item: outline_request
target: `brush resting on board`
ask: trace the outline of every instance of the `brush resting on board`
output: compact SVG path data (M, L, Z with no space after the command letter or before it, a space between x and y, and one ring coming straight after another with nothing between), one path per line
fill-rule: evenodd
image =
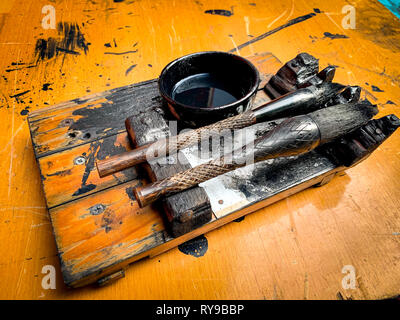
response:
M204 127L172 137L160 140L154 143L142 146L133 150L96 162L97 167L100 177L104 177L122 170L137 164L151 160L155 158L162 157L197 143L206 136L220 135L221 131L226 130L232 130L244 128L256 123L291 116L308 113L323 107L341 91L346 87L338 83L324 82L324 83L303 88L285 95L267 103L253 110L246 111L236 116L225 119Z
M248 164L250 160L256 162L268 159L303 154L315 148L320 145L333 140L354 130L367 123L377 112L376 106L365 103L354 103L334 106L315 111L306 115L295 116L287 119L270 132L254 141L254 147L252 144L244 146L239 154L236 152L225 155L219 159L213 160L206 163L143 187L134 188L134 193L140 206L143 207L155 201L162 196L185 190L205 181Z

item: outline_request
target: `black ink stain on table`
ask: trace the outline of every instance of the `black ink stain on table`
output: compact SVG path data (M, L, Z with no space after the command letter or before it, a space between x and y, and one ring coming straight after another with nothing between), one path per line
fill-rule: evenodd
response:
M8 96L11 98L17 98L22 96L23 95L28 94L26 93L30 92L30 90L26 90L26 91L21 92L14 95Z
M60 22L57 26L58 36L57 38L50 37L46 39L41 38L37 40L35 48L35 54L38 62L48 60L59 55L60 53L76 55L79 55L82 50L85 54L88 52L90 43L86 41L84 35L81 31L79 25L75 23L64 22Z
M377 92L384 92L384 90L383 90L378 87L374 85L371 85L372 91Z
M203 13L215 15L219 15L229 17L233 15L233 13L234 15L233 8L230 10L232 11L220 9L215 9L203 11L205 12Z
M93 184L88 184L90 185L82 185L81 189L80 187L76 192L74 192L73 196L79 196L83 194L87 193L95 189L97 186Z
M22 110L21 109L20 115L24 116L28 114L29 112L28 106L27 108L26 108Z
M136 64L135 64L131 66L126 70L125 75L126 76L138 65Z
M139 51L137 50L129 50L131 51L119 52L104 52L104 54L115 55L124 55L132 53L135 53Z
M14 98L18 104L23 103L25 103L22 97L23 96L30 92L32 90L28 90L21 92L14 95L11 95L8 97L13 98Z
M349 37L345 35L339 34L333 34L328 32L324 32L324 38L328 38L332 40L337 39L348 39Z
M51 83L44 83L42 86L42 90L44 91L53 90L51 87L50 89Z
M238 222L236 223L243 221L245 218L245 216L242 216L242 217L235 219L234 222Z
M55 172L55 173L45 175L48 177L55 176L67 176L71 174L72 170L70 169L66 170L63 170Z
M191 255L195 257L199 257L204 256L208 249L208 242L207 238L203 235L200 236L179 245L178 248L181 252L187 255Z
M24 66L20 68L9 68L4 71L8 72L18 71L20 70L33 68L37 66L35 63L34 65L30 65Z
M268 31L248 41L243 43L236 47L228 51L230 53L234 52L261 40L281 30L296 24L307 20L311 18L316 16L318 13L313 12L302 16L300 16L290 20L286 23L278 27Z

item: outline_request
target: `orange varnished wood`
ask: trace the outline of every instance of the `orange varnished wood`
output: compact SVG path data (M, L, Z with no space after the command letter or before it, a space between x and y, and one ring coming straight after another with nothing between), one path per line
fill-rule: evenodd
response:
M137 175L138 168L130 168L105 178L100 178L95 169L94 162L99 156L101 149L104 156L112 146L118 146L125 150L131 149L127 133L114 134L98 140L91 136L88 142L74 143L73 139L66 143L62 142L53 145L54 149L48 148L42 153L42 146L49 146L53 139L46 139L46 130L41 130L41 126L64 124L68 120L70 126L76 110L91 109L90 105L86 107L86 102L80 104L75 100L39 110L29 117L31 127L38 126L32 130L32 137L39 164L43 187L49 210L52 226L61 263L64 282L72 287L78 287L98 281L102 284L106 278L113 278L112 272L118 272L137 260L164 252L198 235L218 227L257 209L245 210L233 214L228 210L224 212L218 212L218 222L214 215L209 223L202 228L175 239L171 238L162 222L160 208L150 206L140 210L133 190L142 183ZM275 58L269 54L259 54L248 58L256 63L261 72L267 70L275 73L280 65ZM96 186L93 190L78 195L74 193L81 188L83 179L86 185ZM260 92L254 107L270 100ZM72 131L64 129L64 133L52 135L53 130L48 131L50 136L65 137ZM109 95L109 91L95 96L97 100ZM39 131L43 132L42 140L36 139ZM93 100L93 98L83 98L79 101ZM264 79L269 74L262 74ZM116 91L123 92L124 88ZM75 162L80 158L81 163Z
M154 208L149 207L140 209L136 201L131 200L127 190L132 190L136 183L131 183L119 186L86 198L81 201L76 201L50 210L50 214L56 234L57 247L61 253L62 266L69 278L64 279L70 283L81 277L81 273L88 273L92 269L101 269L135 256L148 250L157 245L165 242L168 236L165 234L161 216Z
M126 133L122 133L114 137L109 137L99 140L99 145L85 144L77 147L39 158L39 164L44 181L43 185L48 207L53 207L64 203L113 186L134 179L137 175L136 168L129 168L123 172L119 172L114 175L103 178L100 178L94 166L90 172L86 183L97 186L89 192L81 195L74 195L80 187L82 178L86 168L85 164L89 155L93 153L95 160L100 148L100 144L108 143L104 140L111 140L110 143L127 150L131 149L128 137ZM82 163L78 162L80 159Z
M339 66L335 78L337 82L363 86L365 96L380 107L380 116L392 113L399 115L399 20L376 1L359 0L353 2L358 17L355 31L341 28L342 8L347 2L308 1L244 2L216 2L140 1L128 4L105 1L97 4L66 0L55 4L58 21L85 23L82 31L90 44L88 54L63 55L41 62L34 68L12 65L13 61L35 64L34 50L37 39L57 36L56 30L43 30L40 25L42 8L49 1L1 1L0 6L0 70L6 79L0 78L1 149L0 226L0 271L3 275L0 298L50 298L90 299L117 298L228 298L281 299L344 298L369 299L389 297L397 294L400 283L398 271L400 175L400 136L398 131L365 161L321 188L307 190L247 216L243 222L230 224L206 234L209 249L204 256L196 258L174 249L155 258L136 262L127 270L125 278L103 288L68 289L63 285L57 252L31 144L24 110L35 110L97 92L155 78L168 62L182 55L201 50L229 50L285 23L291 19L319 9L323 12L304 22L293 25L237 51L245 57L262 52L272 52L282 62L292 59L297 53L305 51L319 58L321 67L331 64ZM57 272L57 290L46 290L41 287L42 269L46 265L55 265ZM357 277L356 289L343 289L341 282L344 275L341 271L344 265L354 265ZM222 8L230 11L233 4L234 15L230 17L205 14L205 10ZM348 39L332 39L324 36L324 32L348 35ZM113 55L104 53L131 51L135 42L139 51L125 55ZM76 224L79 219L70 212L64 219ZM97 228L94 216L86 218L90 227ZM103 245L107 234L103 231L96 236ZM43 83L50 83L52 90L42 91ZM18 101L12 96L28 90ZM373 91L371 85L379 87L382 91ZM126 75L128 68L135 64L134 68ZM73 257L74 250L71 246L69 253ZM126 197L123 192L115 197Z
M132 87L140 87L148 85L147 81L122 88L118 88L86 96L66 102L60 103L54 106L43 108L35 112L30 115L30 129L32 132L32 141L37 146L36 151L37 157L41 157L93 141L103 137L107 137L115 134L125 132L125 127L123 122L113 123L109 116L98 119L99 123L93 122L92 126L86 126L85 132L73 128L82 120L88 119L90 115L95 113L96 109L103 108L108 108L113 109L114 102L112 96L118 97L121 91L126 92ZM124 112L126 116L130 115L134 110L127 108L132 106L128 103L126 110L116 110L113 112Z
M46 113L45 118L35 120L35 115L33 115L31 130L35 132L34 141L39 145L43 146L38 153L39 156L49 150L55 150L65 148L75 144L81 144L86 142L80 133L76 132L77 139L73 139L67 135L68 127L67 125L60 125L61 122L66 119L77 120L70 116L71 112L79 108L98 108L103 103L110 103L106 99L102 99L103 101L88 102L78 106L74 104L71 108L66 104L61 104L62 108L50 108L53 112ZM74 117L79 119L79 116ZM68 114L67 118L65 114Z

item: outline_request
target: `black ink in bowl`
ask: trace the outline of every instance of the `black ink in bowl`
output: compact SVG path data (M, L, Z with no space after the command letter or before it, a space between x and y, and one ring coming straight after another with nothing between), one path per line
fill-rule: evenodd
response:
M159 91L166 101L173 115L187 125L194 127L206 125L243 112L251 107L259 82L259 76L257 70L248 60L235 55L223 52L201 52L188 55L178 59L167 65L162 72L159 79Z
M226 86L224 82L209 73L204 73L202 74L192 75L178 82L174 87L172 93L172 97L176 102L196 107L206 108L219 107L223 105L230 104L238 100L234 95L233 90Z

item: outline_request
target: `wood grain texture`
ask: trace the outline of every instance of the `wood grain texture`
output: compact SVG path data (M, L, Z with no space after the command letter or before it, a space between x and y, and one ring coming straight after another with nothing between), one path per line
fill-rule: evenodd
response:
M138 174L136 168L129 168L106 178L99 178L95 165L95 161L111 154L115 154L131 149L130 143L126 133L122 133L117 135L111 136L56 153L42 157L38 160L43 183L44 191L49 208L86 196L93 193L137 178Z
M81 201L69 203L50 210L50 214L57 238L57 244L60 251L61 265L63 270L65 283L71 284L80 279L86 274L91 274L93 270L100 271L104 268L138 255L156 246L165 242L168 235L164 230L161 215L151 207L139 209L136 201L132 200L132 189L136 184L130 183L103 192L98 193ZM133 260L125 261L125 266ZM129 251L129 257L125 256ZM96 274L101 278L101 274ZM121 269L120 265L117 270Z
M57 30L43 30L40 25L42 8L48 1L2 1L0 21L1 78L0 113L2 117L0 142L3 159L1 165L0 209L2 214L0 224L0 272L7 275L1 283L1 298L60 299L92 299L137 298L176 299L219 298L288 299L339 298L370 299L397 296L400 287L398 271L400 186L400 136L397 132L363 163L351 169L322 188L309 189L250 215L238 223L233 223L206 234L208 249L204 256L195 257L174 249L156 258L140 261L127 270L125 279L100 289L89 287L71 291L63 285L56 249L26 122L26 115L40 108L105 90L155 78L168 62L182 55L201 50L230 50L263 35L297 17L312 13L317 7L321 12L309 19L278 31L234 51L246 57L257 53L262 61L263 52L271 52L284 63L304 50L319 58L321 66L337 65L336 82L363 86L362 95L380 106L380 116L392 113L399 115L400 96L399 91L399 20L375 0L355 0L357 23L355 30L341 28L342 8L348 2L305 1L253 2L237 2L231 17L205 14L206 10L216 9L214 2L142 1L129 4L106 1L99 4L70 0L54 3L59 21L79 23L86 40L91 43L87 52L77 47L75 55L66 53L37 61L35 50L37 40L59 36ZM41 285L42 269L46 265L55 265L57 272L57 290L44 290ZM343 265L355 266L357 281L356 289L342 289ZM324 33L345 35L349 38L329 38ZM231 2L221 1L217 7L230 8ZM122 55L110 54L128 52Z
M143 145L163 137L171 131L167 124L168 115L160 97L156 93L157 82L153 80L112 90L114 96L111 110L109 106L99 102L97 108L85 104L89 99L90 103L110 97L110 91L41 109L28 117L35 154L38 164L55 238L64 281L68 286L77 287L97 281L102 285L113 279L120 278L124 273L124 268L132 262L157 252L163 251L194 237L199 231L189 232L213 219L208 196L201 187L166 199L163 210L152 209L160 216L145 223L131 219L125 220L127 230L131 230L129 234L122 233L114 227L123 223L122 217L136 214L133 189L141 184L137 173L141 172L140 168L130 168L105 179L98 176L94 164L97 160L106 159L116 154L130 149L129 141L135 145ZM146 165L152 180L161 179L177 172L190 168L189 162L179 163L174 156L174 164L164 165L156 160ZM117 112L125 107L127 98L134 115L127 119L129 136L125 133L103 133L100 118L105 128L107 122L103 119L109 112L113 113L112 118L113 123L124 123L126 114ZM86 137L86 142L74 143L73 139L68 139L72 133L93 131L93 127L98 128L102 138L91 136ZM42 129L58 123L57 128L68 126L67 132L54 139L54 130ZM202 232L221 226L220 222L211 221ZM168 223L159 230L155 228L161 216ZM189 233L173 241L169 241L168 234L176 237ZM95 235L103 232L107 234L106 240ZM87 116L78 119L74 119L77 109L79 114ZM275 59L263 64L278 65ZM93 199L98 199L98 204L88 205L87 200L91 204ZM122 192L126 192L124 198L115 195ZM90 216L96 216L96 220L91 224ZM59 140L56 145L48 144L55 140ZM234 220L232 215L224 223ZM259 102L264 103L266 98L259 98ZM69 140L63 143L62 136ZM131 134L133 126L136 134ZM40 139L36 139L40 131ZM130 100L133 96L137 100ZM137 229L141 231L131 232Z
M129 116L140 114L144 109L151 108L152 99L158 99L158 90L154 80L108 91L100 94L96 94L76 99L34 112L29 116L30 120L30 128L33 133L32 140L36 155L41 157L64 150L102 138L108 137L124 131L124 124L120 120ZM144 90L134 90L139 87Z

